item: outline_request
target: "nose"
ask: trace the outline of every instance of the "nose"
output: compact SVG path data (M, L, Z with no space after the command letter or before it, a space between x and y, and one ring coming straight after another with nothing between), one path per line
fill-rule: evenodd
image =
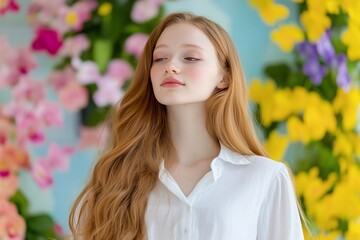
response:
M165 73L171 73L176 74L180 73L180 69L179 68L175 66L173 62L169 62L166 66L165 71Z

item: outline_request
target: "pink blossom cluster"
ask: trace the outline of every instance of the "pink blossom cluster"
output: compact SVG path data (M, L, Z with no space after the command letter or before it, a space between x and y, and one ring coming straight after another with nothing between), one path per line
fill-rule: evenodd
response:
M6 12L10 11L17 12L19 10L19 6L17 2L15 1L17 0L4 0L0 1L0 16L5 15Z
M134 5L131 13L131 17L134 22L139 23L143 23L151 19L157 15L159 10L160 6L165 0L137 0Z
M0 86L5 92L7 87L11 87L11 100L0 106L0 185L8 186L0 189L0 197L9 198L17 188L17 179L16 174L19 167L24 167L30 171L34 179L41 188L49 187L52 183L52 174L53 170L66 170L68 166L68 157L74 150L67 148L61 148L54 144L50 144L48 156L38 160L30 164L28 160L24 161L20 159L28 159L27 154L27 150L28 144L40 145L44 143L45 139L44 129L47 127L61 127L63 123L62 111L59 104L48 101L45 90L45 82L33 79L29 73L36 65L30 50L26 49L14 49L10 47L6 39L0 37L0 74L1 84Z
M17 174L20 168L29 168L30 165L28 153L22 149L9 143L8 137L11 132L11 122L0 114L0 140L1 138L0 147L0 239L24 239L26 227L24 219L19 215L14 204L11 203L7 200L13 195L14 195L18 188L19 182Z
M108 64L106 74L101 74L96 63L92 61L83 61L79 58L72 58L72 65L76 71L76 78L81 84L85 85L92 84L96 84L97 89L93 95L93 100L97 106L102 107L108 105L112 105L119 101L123 93L121 88L125 81L131 78L133 71L132 66L127 62L123 60L119 59L114 59Z
M0 239L22 240L25 239L26 225L25 220L18 214L16 206L12 203L5 199L0 198Z
M89 47L89 42L85 35L76 36L74 39L70 38L64 41L64 35L70 31L74 31L76 32L82 30L83 24L91 18L91 13L97 6L97 2L94 0L89 0L79 1L70 6L63 0L54 0L50 1L46 0L33 0L29 7L28 14L29 23L36 31L36 35L32 43L32 49L35 51L44 51L52 55L62 54L64 56L78 56L83 51Z

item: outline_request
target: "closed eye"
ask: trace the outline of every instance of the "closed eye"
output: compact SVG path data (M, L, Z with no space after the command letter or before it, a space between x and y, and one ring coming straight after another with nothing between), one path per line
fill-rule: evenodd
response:
M154 62L161 62L166 60L168 58L157 58L152 61Z
M188 57L184 58L184 59L191 62L200 60L200 59L192 57Z

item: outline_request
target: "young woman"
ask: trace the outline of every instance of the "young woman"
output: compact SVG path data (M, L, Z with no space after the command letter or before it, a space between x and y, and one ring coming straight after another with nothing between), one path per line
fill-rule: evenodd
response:
M110 149L96 164L90 179L73 206L69 221L72 234L75 239L168 240L236 240L242 239L291 240L303 239L302 228L292 183L285 165L268 159L256 136L248 108L245 80L236 49L229 36L219 25L205 18L187 13L175 13L167 16L153 31L139 60L134 78L120 104L114 110L112 116L112 135Z

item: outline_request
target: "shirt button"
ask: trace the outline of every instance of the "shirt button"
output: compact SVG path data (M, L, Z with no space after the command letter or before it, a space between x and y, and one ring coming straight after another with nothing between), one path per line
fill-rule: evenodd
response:
M186 227L184 230L185 235L186 234L188 233L188 229Z

